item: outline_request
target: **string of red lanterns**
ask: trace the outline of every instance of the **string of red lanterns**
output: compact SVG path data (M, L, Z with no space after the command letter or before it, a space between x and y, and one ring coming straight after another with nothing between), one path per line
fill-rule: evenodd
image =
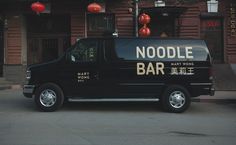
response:
M39 2L35 2L31 4L31 9L38 14L42 13L45 9L45 5Z
M140 27L139 34L141 37L146 37L150 35L151 34L151 30L147 27L147 24L150 23L151 19L150 16L144 13L143 13L139 16L139 20L138 18L140 24L144 25L141 29Z
M147 27L147 24L150 23L151 19L150 16L144 13L142 13L139 17L139 23L143 25L144 25L139 31L139 35L142 37L146 37L150 35L151 34L151 30ZM38 14L42 13L45 9L45 5L39 2L35 2L31 4L31 9ZM94 2L94 3L89 4L87 8L88 11L92 13L99 13L101 11L102 7L98 4Z
M98 4L94 2L94 3L89 4L87 8L88 12L95 13L99 13L102 9L102 7Z
M142 13L139 17L139 23L144 25L150 23L151 18L150 17L150 16L144 13Z
M145 24L141 29L140 27L139 33L141 37L146 37L150 35L151 33L150 29L148 27L147 28Z

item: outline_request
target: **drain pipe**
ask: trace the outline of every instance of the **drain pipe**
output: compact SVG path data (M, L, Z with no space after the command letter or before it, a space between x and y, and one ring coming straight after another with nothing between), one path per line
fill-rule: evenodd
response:
M140 0L134 0L135 10L134 19L135 23L134 21L135 25L135 36L138 37L138 15L139 11L138 2Z

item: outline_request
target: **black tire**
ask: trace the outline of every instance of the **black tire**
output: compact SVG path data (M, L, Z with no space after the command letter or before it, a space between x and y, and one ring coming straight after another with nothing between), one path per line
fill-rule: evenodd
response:
M188 109L191 103L191 100L189 92L183 87L178 85L171 85L173 86L169 86L164 92L161 99L162 107L165 111L175 113L179 113L183 112Z
M63 93L61 89L58 85L51 83L41 85L38 89L36 89L34 100L36 104L37 107L42 111L47 112L51 112L56 110L61 107L64 101L64 97Z

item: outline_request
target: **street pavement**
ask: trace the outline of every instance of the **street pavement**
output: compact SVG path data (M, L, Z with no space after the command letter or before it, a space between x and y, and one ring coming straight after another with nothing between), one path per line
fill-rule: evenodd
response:
M158 107L156 103L116 103L67 103L59 110L55 112L39 112L35 107L33 99L24 98L21 89L0 90L0 145L235 145L236 141L236 103L233 99L236 92L215 92L218 99L207 101L199 101L195 100L187 111L180 114L168 113L164 112ZM219 100L221 97L231 99L233 101L225 101L226 99Z

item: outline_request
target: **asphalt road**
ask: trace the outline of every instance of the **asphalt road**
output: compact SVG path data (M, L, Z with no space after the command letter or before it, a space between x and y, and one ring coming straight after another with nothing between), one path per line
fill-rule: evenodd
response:
M43 112L38 112L32 99L24 98L20 90L2 90L0 93L0 145L236 145L236 103L212 103L194 102L186 112L181 114L166 113L161 111L156 105L156 103L68 103L63 108L56 112L47 113Z

